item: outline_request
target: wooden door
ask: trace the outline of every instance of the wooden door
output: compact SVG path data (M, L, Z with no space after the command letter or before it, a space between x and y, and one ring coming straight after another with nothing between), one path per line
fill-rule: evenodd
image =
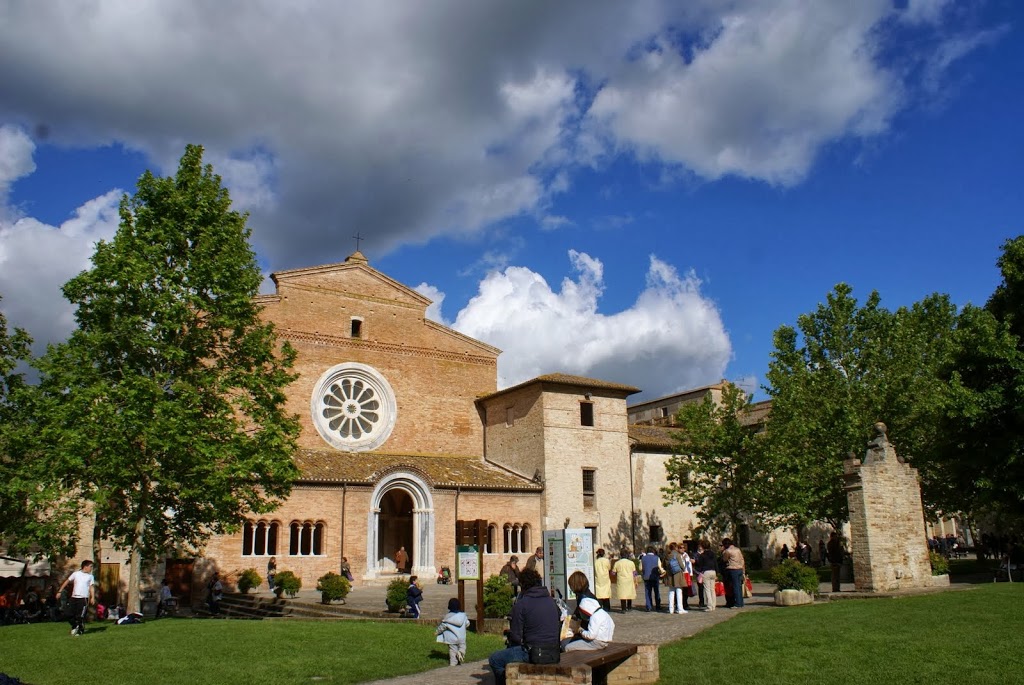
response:
M116 563L100 563L98 602L108 607L113 607L119 605L120 593L120 569L121 565Z
M192 588L194 559L173 559L167 558L166 563L166 570L165 575L173 596L177 598L180 606L192 606Z

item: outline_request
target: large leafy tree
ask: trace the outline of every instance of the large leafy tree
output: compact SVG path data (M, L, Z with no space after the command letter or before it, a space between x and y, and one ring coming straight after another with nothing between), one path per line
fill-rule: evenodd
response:
M759 440L755 433L756 429L742 420L750 405L750 398L734 384L726 383L721 391L721 400L717 403L709 394L702 402L685 404L677 411L676 420L682 430L672 435L676 441L676 453L666 463L668 485L662 488L666 501L679 501L698 508L701 528L727 530L736 537L745 515L759 512L759 488L764 481Z
M765 500L772 512L796 525L822 519L837 527L849 517L842 476L842 461L851 453L861 456L874 423L882 420L888 425L890 438L899 453L922 467L926 501L939 507L938 490L927 487L942 479L932 467L939 423L945 399L945 372L955 346L956 309L944 295L932 295L911 307L890 311L882 307L878 293L873 291L861 306L847 284L839 284L813 312L799 316L796 327L782 326L775 333L766 389L773 401L766 442L765 467L770 474Z
M23 329L8 330L5 317L0 312L0 537L8 551L15 553L69 552L79 511L78 502L66 496L61 473L53 468L37 438L38 428L35 418L38 395L34 386L27 384L19 366L29 363L31 339Z
M956 501L961 512L989 519L1007 528L1024 526L1024 235L1005 242L998 265L1004 278L984 308L968 306L961 312L956 356L951 365L949 398L941 433L942 441L937 456L937 464L945 478L948 499Z
M246 216L231 209L229 194L209 165L202 165L202 147L188 146L174 177L160 178L147 172L139 179L135 195L121 199L119 229L111 241L97 244L91 268L69 281L62 291L76 307L77 328L66 343L52 347L39 362L49 449L78 496L88 501L102 535L130 553L129 607L138 608L141 560L174 549L200 546L213 534L234 530L246 513L267 511L286 495L297 472L291 458L298 432L297 419L284 413L285 388L292 379L293 349L278 343L272 326L261 321L255 299L262 278L248 240Z

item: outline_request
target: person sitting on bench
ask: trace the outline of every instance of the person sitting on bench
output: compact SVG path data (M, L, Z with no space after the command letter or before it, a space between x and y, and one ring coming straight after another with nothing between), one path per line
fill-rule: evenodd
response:
M521 595L513 606L509 630L506 635L508 648L491 653L488 661L495 678L496 685L506 685L505 671L508 663L536 661L531 657L531 650L543 650L546 656L549 646L557 662L561 621L559 609L542 583L539 573L535 569L526 568L520 574Z
M579 602L579 610L589 621L587 629L577 628L574 636L561 642L565 652L580 650L597 650L605 648L613 639L614 627L614 622L608 612L603 609L599 601L590 597L586 597Z

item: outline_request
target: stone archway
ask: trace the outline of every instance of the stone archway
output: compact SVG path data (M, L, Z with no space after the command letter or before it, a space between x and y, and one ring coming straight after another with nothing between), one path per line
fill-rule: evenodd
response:
M403 545L411 559L411 574L429 578L437 572L434 566L434 511L430 486L420 477L409 471L399 471L390 474L381 480L373 492L367 524L367 578L373 578L393 574L395 568L394 559L395 551Z

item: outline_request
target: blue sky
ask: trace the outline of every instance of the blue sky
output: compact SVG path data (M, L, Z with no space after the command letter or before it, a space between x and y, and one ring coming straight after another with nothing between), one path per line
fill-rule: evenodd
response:
M997 0L647 2L564 2L308 3L300 10L274 2L21 3L0 0L0 99L0 311L43 343L62 338L74 323L59 286L87 264L92 245L115 230L117 200L146 168L169 175L186 142L202 143L239 207L248 210L260 263L269 271L342 261L354 248L357 230L372 266L434 298L431 316L505 350L498 367L502 386L555 370L635 384L649 398L727 378L753 390L764 382L775 328L814 308L838 281L849 282L861 300L874 288L893 309L939 290L959 304L984 302L1000 280L995 264L1002 241L1022 233L1021 163L1024 159L1024 12L1019 3Z

